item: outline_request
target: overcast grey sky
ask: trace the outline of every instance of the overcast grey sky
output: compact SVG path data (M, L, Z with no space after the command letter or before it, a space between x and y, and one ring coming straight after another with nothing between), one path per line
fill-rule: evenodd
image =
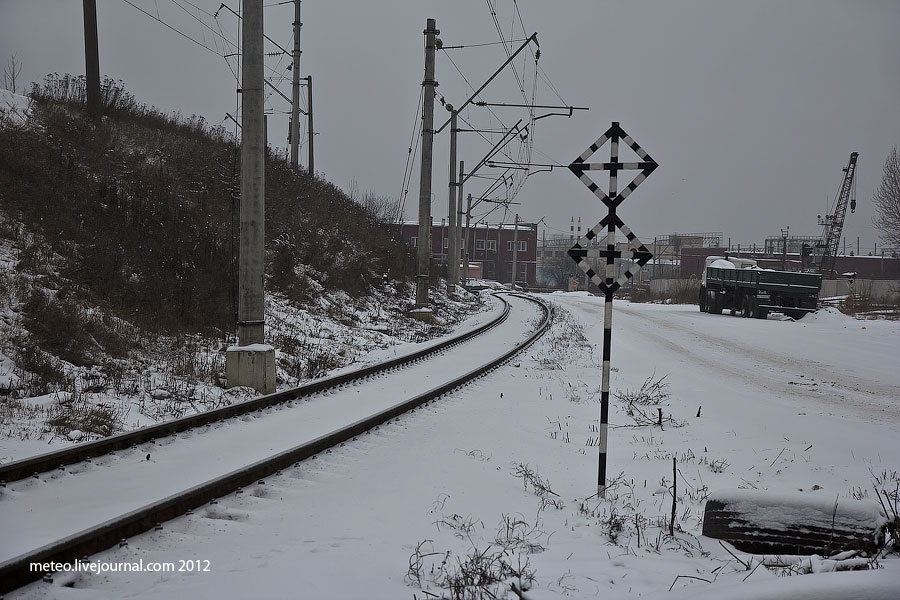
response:
M354 179L359 189L393 197L400 195L423 74L423 30L427 18L436 18L444 46L470 45L437 53L438 94L458 106L489 76L506 58L502 45L472 46L500 40L489 6L494 5L499 26L507 40L538 32L541 75L534 86L534 56L527 52L514 64L525 79L526 97L540 103L590 107L569 118L554 116L539 120L532 132L532 162L568 165L616 120L661 166L626 201L619 214L644 242L663 234L720 231L734 243L760 243L789 225L791 235L820 235L816 217L829 210L851 151L859 152L856 214L847 215L844 233L849 247L859 238L864 253L880 242L872 225L872 196L889 150L900 142L900 3L896 0L671 1L519 0L517 16L513 0L394 0L364 1L303 0L301 75L313 75L316 171L346 190ZM236 17L223 8L213 20L220 0L128 0L153 16L146 15L124 0L98 0L101 73L123 82L139 100L168 112L203 115L214 125L236 111L235 60L221 57L232 51L217 38L218 27L231 40L239 39ZM0 0L0 60L15 55L23 67L20 83L40 80L46 73L84 73L81 3L73 0ZM530 222L543 218L549 233L567 231L571 216L589 228L606 212L596 199L565 167L527 177L511 210ZM447 216L448 135L446 130L435 137L434 218ZM279 0L265 0L266 33L280 45L290 50L293 7ZM463 115L476 128L502 128L528 116L523 110L472 108ZM287 103L274 94L270 99L269 143L285 148ZM524 102L509 69L481 95L489 102ZM488 151L491 141L467 132L460 136L460 158L472 166ZM290 97L288 59L272 56L267 65L286 78L278 87ZM418 156L406 203L406 216L416 219ZM158 18L213 50L204 49L154 19ZM488 184L480 179L466 189L478 196ZM449 114L438 104L435 125L443 124ZM492 223L505 216L500 210L488 217Z

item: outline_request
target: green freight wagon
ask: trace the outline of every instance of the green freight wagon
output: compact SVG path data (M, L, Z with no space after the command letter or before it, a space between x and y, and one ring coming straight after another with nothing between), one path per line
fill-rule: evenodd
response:
M765 319L770 312L781 312L795 319L802 318L805 314L816 310L822 281L821 274L800 273L766 270L755 268L755 262L744 259L724 259L710 256L701 281L699 302L701 311L716 314L726 311L746 317ZM724 260L733 265L730 269Z

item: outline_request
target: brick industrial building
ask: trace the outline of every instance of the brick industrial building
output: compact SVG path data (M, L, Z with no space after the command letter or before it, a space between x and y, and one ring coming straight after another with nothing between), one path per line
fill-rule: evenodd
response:
M524 282L530 286L535 285L537 248L537 224L519 222L518 224L506 223L493 224L483 223L474 224L469 228L467 236L463 226L460 247L461 264L468 237L469 256L469 269L468 278L488 279L506 283L513 281L512 272L514 260L516 265L515 281ZM433 224L431 230L431 246L433 259L437 264L446 265L449 245L448 226L443 220L440 224ZM403 241L413 247L418 247L418 223L403 223L401 231Z

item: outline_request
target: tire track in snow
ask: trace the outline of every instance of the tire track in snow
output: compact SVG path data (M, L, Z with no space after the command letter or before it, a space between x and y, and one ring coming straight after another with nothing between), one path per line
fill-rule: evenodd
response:
M641 334L689 361L720 376L725 373L751 385L784 397L799 396L812 400L827 409L845 413L849 410L862 418L900 423L900 408L894 399L900 398L900 386L862 380L846 373L836 373L835 367L799 356L775 352L750 345L741 345L739 339L726 339L680 324L671 318L672 313L654 314L649 311L620 306L616 307L618 313L629 318L628 328L640 329ZM688 340L699 342L699 346L693 346Z

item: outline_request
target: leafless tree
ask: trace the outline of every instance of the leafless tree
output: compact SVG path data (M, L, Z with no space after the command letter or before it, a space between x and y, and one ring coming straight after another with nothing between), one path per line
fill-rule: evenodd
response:
M569 280L573 277L579 277L583 275L577 265L565 251L556 255L545 259L542 272L546 280L546 285L563 289L568 289ZM562 250L566 250L569 248L564 248Z
M873 195L873 201L878 212L873 219L873 225L880 233L881 238L886 244L896 248L900 246L900 156L895 145L890 152L883 168L883 179Z
M379 223L386 224L398 223L399 218L399 206L395 199L388 196L378 195L373 190L363 193L360 192L358 184L354 177L350 183L350 188L348 194L353 201L361 205L368 214Z
M3 79L3 88L14 93L17 93L17 79L22 69L22 64L16 60L16 56L12 55L8 60L7 64L4 68Z

